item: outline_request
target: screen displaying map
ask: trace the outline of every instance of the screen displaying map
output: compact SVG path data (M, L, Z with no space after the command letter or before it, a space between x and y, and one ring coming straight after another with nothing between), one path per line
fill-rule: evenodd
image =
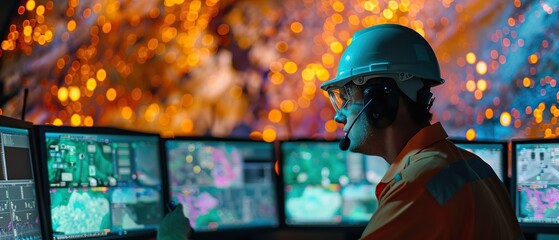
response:
M55 239L61 239L119 235L125 236L136 231L150 230L155 231L164 214L162 194L161 170L159 156L159 138L155 136L135 136L100 134L88 134L45 132L45 138L46 156L51 204L51 216L52 228Z
M34 240L44 239L41 228L44 223L40 217L40 205L38 201L33 172L33 164L30 143L30 129L6 126L2 123L0 126L0 239L11 240L23 239Z
M518 218L521 223L548 223L559 224L559 143L519 143L515 145L516 157L513 161L516 165L516 213Z
M285 222L290 225L321 225L344 224L364 224L369 220L376 209L378 204L375 194L376 187L387 170L389 166L383 158L342 151L339 149L338 142L314 141L295 141L281 143L283 177L285 198Z
M273 166L274 162L273 147L272 143L260 142L238 141L167 140L165 143L167 158L171 196L177 202L183 204L184 214L190 218L192 226L198 231L216 231L224 229L278 226L278 220L276 206L276 197Z

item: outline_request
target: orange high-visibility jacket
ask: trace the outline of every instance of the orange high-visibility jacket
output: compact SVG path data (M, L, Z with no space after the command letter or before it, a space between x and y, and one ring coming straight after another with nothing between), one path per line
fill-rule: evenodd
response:
M378 208L363 233L361 240L384 239L522 239L523 236L506 189L490 166L477 156L456 146L445 138L449 137L439 122L421 130L411 138L392 164L377 188Z

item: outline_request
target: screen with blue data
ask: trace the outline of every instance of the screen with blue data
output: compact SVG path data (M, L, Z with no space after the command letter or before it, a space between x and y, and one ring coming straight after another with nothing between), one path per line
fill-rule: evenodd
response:
M44 224L40 216L40 205L36 190L33 165L35 162L32 158L33 156L29 136L31 129L5 126L2 122L0 125L0 239L46 239L42 232L42 224Z
M505 181L507 177L507 173L508 169L506 169L507 164L506 162L507 160L505 156L506 149L504 144L497 143L473 142L467 143L457 143L456 145L475 154L491 166L493 170L497 175L501 181Z
M550 224L559 228L559 142L551 143L533 143L529 142L523 143L513 143L513 164L515 165L513 169L513 175L515 190L515 207L517 217L520 223L526 224Z
M190 218L192 226L198 231L204 232L248 228L273 227L278 226L278 219L274 170L274 158L273 143L250 141L219 140L176 139L165 142L171 198L183 205L184 214Z
M331 225L336 224L359 225L368 222L378 205L375 193L376 187L386 172L389 166L383 158L342 151L339 149L338 142L316 141L285 141L280 144L284 190L285 222L289 225Z
M61 129L52 128L42 131L42 147L47 167L50 199L51 203L50 209L53 235L55 239L106 237L128 236L145 232L155 232L164 214L164 203L162 191L162 180L159 145L159 136L128 133L99 133L99 129L91 128L80 128L80 130L65 127Z

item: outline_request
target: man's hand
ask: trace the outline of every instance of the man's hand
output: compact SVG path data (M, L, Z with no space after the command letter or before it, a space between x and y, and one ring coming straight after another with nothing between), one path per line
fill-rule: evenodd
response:
M185 217L183 213L183 207L180 203L171 213L167 214L161 222L157 234L157 240L188 240L191 235L192 235L193 231L188 218Z

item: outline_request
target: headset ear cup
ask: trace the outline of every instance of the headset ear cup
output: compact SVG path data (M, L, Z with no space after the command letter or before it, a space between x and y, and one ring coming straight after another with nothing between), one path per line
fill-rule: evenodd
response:
M372 101L371 103L365 111L368 119L372 126L376 128L384 128L389 126L394 120L397 112L399 101L399 97L398 90L394 87L387 83L383 82L370 85L364 91L364 102Z

